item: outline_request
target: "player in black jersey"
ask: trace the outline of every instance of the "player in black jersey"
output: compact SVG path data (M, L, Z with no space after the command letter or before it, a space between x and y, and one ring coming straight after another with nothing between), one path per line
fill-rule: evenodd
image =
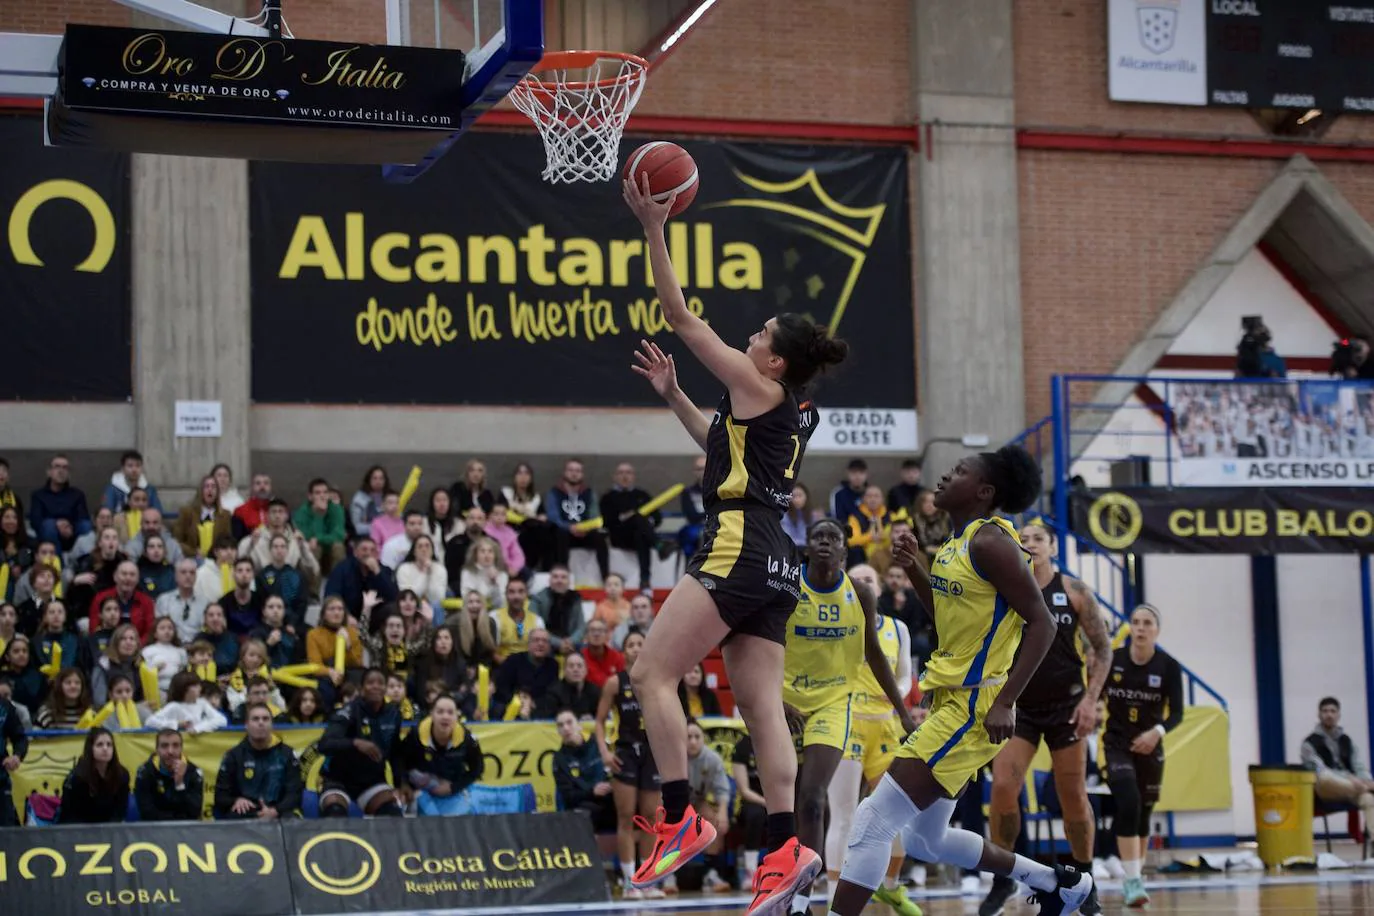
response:
M1017 701L1014 735L994 760L990 812L991 842L1012 851L1021 829L1020 798L1028 770L1042 740L1048 745L1057 794L1062 807L1065 832L1076 869L1090 874L1096 821L1087 794L1085 745L1083 741L1094 730L1097 701L1107 677L1113 651L1106 625L1092 592L1082 581L1055 570L1056 539L1054 533L1037 520L1020 530L1021 543L1032 558L1032 570L1057 629L1052 645ZM979 916L998 916L1017 889L1014 880L998 876L979 910ZM1080 909L1088 916L1101 912L1095 887ZM1083 658L1079 650L1079 634L1086 638L1090 651L1086 687Z
M799 598L796 547L780 526L819 414L803 391L822 370L845 360L849 347L803 315L784 314L768 319L742 352L724 343L705 321L688 309L667 249L663 228L674 200L654 202L645 175L642 187L624 182L624 199L642 223L659 301L673 332L727 390L710 423L678 386L674 361L654 344L644 340L633 369L651 382L707 456L702 486L706 516L702 544L660 613L631 676L644 711L646 728L662 777L664 813L654 826L655 850L634 877L641 887L663 878L712 844L716 831L691 808L686 751L686 720L676 694L679 681L719 643L736 701L754 743L769 813L766 842L769 849L756 874L748 916L785 912L797 889L813 878L821 866L820 856L796 841L794 809L796 762L780 696L786 623Z
M385 701L386 675L381 669L371 668L364 673L360 695L334 711L317 746L326 757L322 770L322 789L319 802L321 817L347 817L349 803L354 801L365 814L377 816L402 816L404 812L395 788L386 782L386 766L399 744L402 719L398 706Z
M1160 613L1155 607L1143 603L1132 612L1130 643L1114 652L1106 685L1108 719L1103 741L1107 762L1107 778L1117 810L1114 826L1125 876L1123 891L1127 907L1142 907L1149 902L1140 873L1149 827L1150 815L1159 798L1164 766L1163 735L1182 721L1184 708L1182 669L1176 660L1155 646L1160 627Z
M665 894L656 884L644 889L632 886L636 865L635 820L653 816L661 801L659 777L644 729L642 711L627 671L632 668L644 645L645 637L637 631L631 631L623 643L626 670L609 677L604 684L595 717L595 739L607 772L611 774L614 801L618 819L617 830L618 853L624 881L624 896L628 899L661 899ZM616 723L615 746L608 744L606 722L612 712ZM646 836L642 838L640 853L648 855L651 850Z

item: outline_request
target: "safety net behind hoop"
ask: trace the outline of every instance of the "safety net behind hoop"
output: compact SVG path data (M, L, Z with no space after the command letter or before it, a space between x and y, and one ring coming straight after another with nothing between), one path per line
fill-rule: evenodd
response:
M546 152L546 166L541 176L549 182L606 181L614 176L618 163L619 146L626 123L642 91L648 63L632 55L603 52L558 52L548 55L509 93L514 104L533 121L540 133Z

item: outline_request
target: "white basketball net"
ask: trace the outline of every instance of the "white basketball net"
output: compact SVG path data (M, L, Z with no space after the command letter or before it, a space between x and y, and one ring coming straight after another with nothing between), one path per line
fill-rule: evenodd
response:
M526 75L509 94L515 105L532 120L540 132L548 160L541 177L551 183L584 181L607 181L614 176L618 164L619 146L626 121L638 100L644 86L645 66L641 60L613 57L599 57L584 66L545 69Z

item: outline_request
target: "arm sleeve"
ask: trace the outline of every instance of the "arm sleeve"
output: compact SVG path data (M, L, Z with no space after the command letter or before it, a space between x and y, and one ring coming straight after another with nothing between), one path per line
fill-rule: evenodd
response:
M367 517L369 497L360 491L351 499L349 509L354 527L360 537L370 534L370 523Z
M319 543L327 545L344 542L346 538L345 512L341 506L331 503L326 512L322 529L317 536Z
M723 805L729 800L730 794L729 778L722 760L717 754L712 764L713 771L711 775L712 785L717 804Z
M1304 765L1316 772L1321 772L1327 769L1323 761L1317 753L1311 741L1305 739L1302 744L1300 750L1300 762Z
M299 811L301 807L304 788L303 777L299 760L294 750L288 750L289 756L285 770L285 775L280 802L275 806L279 812L292 812Z
M199 820L202 815L204 795L204 784L203 777L199 769L194 769L187 775L185 791L179 793L177 811L181 819L190 820Z
M213 802L213 810L216 816L222 817L227 815L230 809L239 796L237 777L238 770L234 756L231 751L222 759L216 779Z
M566 763L564 754L558 752L553 759L553 773L556 789L557 810L563 811L575 809L583 799L579 786L572 778L570 769Z
M134 792L140 819L146 821L154 821L163 819L154 802L156 791L156 779L149 771L149 767L145 764L139 768L136 776Z
M556 498L556 492L551 489L545 499L546 507L546 514L549 522L561 529L567 530L570 526L569 521L563 516L561 500Z
M1182 669L1178 662L1171 657L1167 675L1168 682L1167 697L1168 709L1167 716L1163 724L1166 732L1171 731L1182 722L1185 708Z
M1351 749L1351 756L1352 772L1361 779L1369 780L1371 775L1368 766L1357 745L1352 742Z
M345 706L335 712L328 722L318 745L320 752L329 755L336 754L351 749L353 740L352 733L353 720L351 706Z
M23 760L27 753L29 744L25 729L16 711L6 718L4 738L8 741L9 753ZM0 747L1 752L4 747Z
M911 653L911 640L909 630L906 624L900 620L895 620L899 638L899 651L897 668L894 673L898 690L904 698L910 694L913 683L913 673Z
M111 822L120 823L126 822L128 818L128 806L130 791L128 784L121 784L118 788L116 794L114 808L115 816Z
M463 778L453 784L452 789L456 792L465 790L474 783L480 780L483 774L484 760L480 746L472 732L468 730L463 745L465 772Z

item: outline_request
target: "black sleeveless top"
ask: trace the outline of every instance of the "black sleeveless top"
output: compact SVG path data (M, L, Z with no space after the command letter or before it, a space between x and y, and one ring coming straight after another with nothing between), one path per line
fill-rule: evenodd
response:
M1018 700L1018 706L1025 707L1051 706L1077 702L1084 690L1083 662L1077 646L1078 617L1065 588L1062 574L1056 571L1051 580L1041 591L1056 625L1055 637L1046 655Z
M614 707L617 725L616 745L647 743L647 738L643 721L642 709L633 689L627 672L620 672L615 675L617 680Z
M1108 721L1104 736L1104 746L1108 748L1127 749L1136 736L1159 725L1171 726L1181 719L1183 698L1182 671L1177 661L1159 648L1145 664L1139 666L1131 659L1129 646L1123 646L1115 651L1105 689L1107 701Z
M808 397L799 399L792 391L786 391L781 402L766 413L747 420L733 418L731 401L728 393L722 398L708 431L706 445L706 464L702 484L703 506L708 513L740 508L766 508L780 515L790 506L793 487L798 480L807 442L818 424L819 413Z

